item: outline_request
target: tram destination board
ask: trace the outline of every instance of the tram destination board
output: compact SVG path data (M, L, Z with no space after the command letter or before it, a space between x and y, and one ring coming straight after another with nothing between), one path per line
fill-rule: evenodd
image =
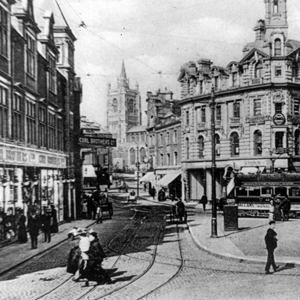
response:
M83 137L79 137L79 144L83 145L92 146L101 146L112 147L116 147L116 139L100 137L96 137L82 136Z

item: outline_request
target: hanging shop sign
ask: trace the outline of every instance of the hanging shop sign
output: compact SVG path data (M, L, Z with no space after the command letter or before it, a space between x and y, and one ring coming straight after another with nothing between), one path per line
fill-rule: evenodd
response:
M116 139L99 137L81 136L83 137L79 137L79 144L86 146L91 146L98 147L96 146L111 147L116 147Z

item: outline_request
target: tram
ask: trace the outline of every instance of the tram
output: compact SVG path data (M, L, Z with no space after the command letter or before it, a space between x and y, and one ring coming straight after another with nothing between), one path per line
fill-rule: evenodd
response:
M300 173L290 173L282 172L284 173L260 174L235 174L235 182L234 195L235 201L238 206L238 214L242 217L250 216L261 217L268 217L270 204L270 201L273 195L279 195L283 198L285 195L289 197L291 204L290 216L296 218L300 215Z

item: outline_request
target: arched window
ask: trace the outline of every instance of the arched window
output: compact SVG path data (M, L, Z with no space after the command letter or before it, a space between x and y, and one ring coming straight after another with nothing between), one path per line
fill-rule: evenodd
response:
M219 156L220 156L220 151L221 153L220 148L220 136L217 134L215 134L215 145L216 155Z
M276 14L278 13L278 0L274 0L273 13Z
M198 139L198 144L199 154L199 158L203 158L204 156L204 140L203 136L199 136Z
M274 46L274 52L275 56L280 56L282 55L281 46L281 40L279 39L275 39Z
M299 145L300 139L299 135L300 133L298 129L297 129L295 132L295 155L300 155L300 143Z
M262 72L263 66L261 62L258 62L255 67L255 78L261 78L262 76Z
M132 148L131 147L130 154L130 164L133 165L135 164L136 160L135 154L136 154L134 149Z
M190 149L188 148L190 148L189 139L190 138L186 138L186 158L189 159L189 153Z
M256 130L254 133L254 155L262 155L262 134L260 130Z
M129 113L133 113L134 111L134 100L132 99L130 99L128 103L128 111Z
M164 155L162 154L160 154L160 165L163 166L164 164Z
M231 155L231 156L235 156L239 155L239 137L237 133L235 132L233 132L230 136Z
M143 162L145 157L146 157L146 152L145 148L142 147L140 150L140 162Z
M167 157L167 165L170 166L171 164L170 154L168 152Z
M178 153L176 152L174 152L174 165L177 165L178 163Z

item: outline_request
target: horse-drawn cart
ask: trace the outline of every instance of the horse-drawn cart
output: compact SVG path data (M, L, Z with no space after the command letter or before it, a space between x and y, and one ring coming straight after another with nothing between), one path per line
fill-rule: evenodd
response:
M104 212L108 214L111 219L113 215L113 207L111 202L109 202L109 200L104 194L100 194L99 201L100 212L101 216L100 219L102 219L103 215Z

